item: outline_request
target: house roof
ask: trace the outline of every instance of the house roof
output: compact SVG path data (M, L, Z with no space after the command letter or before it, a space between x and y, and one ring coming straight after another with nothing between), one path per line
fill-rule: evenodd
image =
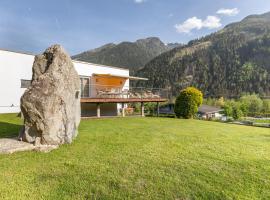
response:
M128 67L118 67L106 65L94 63L82 61L74 59L72 59L73 62L87 64L98 66L102 67L106 67L118 69L123 70L129 71L130 70L126 68ZM35 56L35 54L28 52L16 51L4 49L0 48L0 51L4 51L14 53L27 55L31 56Z
M202 105L198 108L198 112L201 113L206 113L204 114L211 113L216 113L222 111L222 109L218 107L210 106L206 105Z
M139 77L129 76L118 75L110 74L100 74L94 73L93 76L108 77L114 77L127 79L134 80L149 80L146 78Z

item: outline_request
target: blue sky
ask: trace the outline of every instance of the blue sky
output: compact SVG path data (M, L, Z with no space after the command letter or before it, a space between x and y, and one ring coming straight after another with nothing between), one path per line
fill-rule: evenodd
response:
M118 43L122 41L135 41L136 39L154 36L160 37L165 42L178 42L185 43L192 39L200 37L220 29L229 23L241 20L246 16L252 14L259 14L270 11L270 0L75 0L48 0L44 1L38 0L0 0L0 48L5 49L30 52L35 53L39 53L52 44L57 43L62 44L71 55L109 43L113 42Z

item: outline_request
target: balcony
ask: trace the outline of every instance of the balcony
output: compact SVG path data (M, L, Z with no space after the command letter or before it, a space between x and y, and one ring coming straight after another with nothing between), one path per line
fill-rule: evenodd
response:
M168 98L168 90L159 88L155 88L135 87L130 87L126 86L116 87L113 85L108 85L90 84L92 85L87 85L82 87L81 92L81 102L98 103L118 103L141 102L165 102Z

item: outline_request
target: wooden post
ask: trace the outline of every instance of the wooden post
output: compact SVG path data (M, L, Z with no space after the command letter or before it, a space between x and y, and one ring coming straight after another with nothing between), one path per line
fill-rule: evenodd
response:
M122 117L125 117L125 105L126 104L122 103Z
M144 117L145 116L144 109L144 102L141 102L141 116Z
M100 109L100 103L97 103L97 117L100 118L101 117L100 112L101 114Z
M159 117L159 102L157 102L157 117Z

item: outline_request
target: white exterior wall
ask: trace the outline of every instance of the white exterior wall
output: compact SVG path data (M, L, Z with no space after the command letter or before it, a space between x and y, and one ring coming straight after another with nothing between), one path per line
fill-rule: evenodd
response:
M21 88L21 79L30 80L32 79L32 67L34 60L34 55L30 55L26 54L0 50L0 113L16 113L20 112L20 99L26 88ZM80 76L92 76L93 73L106 74L110 74L122 76L129 76L129 70L111 67L99 65L77 61L73 61L75 68ZM124 88L129 87L129 81L126 81Z
M80 76L84 76L88 77L93 75L94 74L108 74L122 76L129 76L129 70L118 68L110 67L89 63L78 61L73 61L75 67L77 71ZM129 80L127 80L123 86L123 88L129 88ZM91 84L95 84L92 79L90 83ZM92 89L96 86L92 85Z
M221 119L223 116L223 115L219 113L215 113L215 118Z
M34 60L34 56L32 55L23 54L0 50L0 113L16 113L20 111L20 98L26 89L21 89L21 79L31 80L32 74L32 67Z

